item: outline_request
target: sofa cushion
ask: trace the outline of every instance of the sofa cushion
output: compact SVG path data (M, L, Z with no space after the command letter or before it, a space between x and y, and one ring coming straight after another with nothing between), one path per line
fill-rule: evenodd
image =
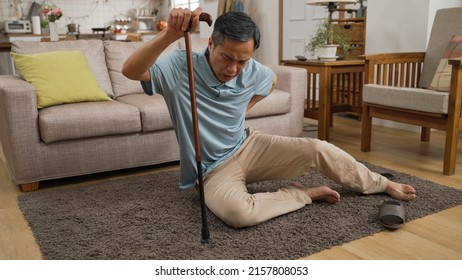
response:
M17 53L23 54L48 52L53 51L64 51L81 50L85 54L91 70L101 88L111 97L114 97L111 82L106 65L103 44L101 40L78 40L76 41L43 42L36 42L16 41L12 43L11 51Z
M131 105L139 109L141 114L142 132L148 132L173 128L169 113L163 97L159 93L151 96L144 94L131 94L129 95L125 95L117 98L117 102L118 101Z
M370 84L366 84L363 88L363 102L377 104L387 106L425 112L434 113L447 114L448 110L449 92L440 92L426 89L414 88L408 88L387 86Z
M120 134L133 133L137 133L141 132L140 112L137 108L124 103L112 100L114 101L97 102L75 103L49 107L43 109L39 111L39 123L41 140L48 144L59 141L75 139L82 139L92 137Z
M11 53L15 64L26 80L36 86L37 96L37 107L42 108L55 105L70 103L89 101L98 101L111 100L109 96L101 89L92 73L85 56L82 51L57 51L52 52L29 54L21 54Z
M104 41L105 55L110 78L112 82L113 91L116 98L124 95L140 93L144 93L143 92L140 82L132 80L126 77L122 73L122 67L126 59L139 47L145 43L143 42L131 42L109 41ZM178 41L169 46L163 53L167 53L173 50L178 49Z
M275 89L271 94L259 102L247 112L246 117L248 119L267 116L282 114L289 113L291 104L291 95L287 92Z

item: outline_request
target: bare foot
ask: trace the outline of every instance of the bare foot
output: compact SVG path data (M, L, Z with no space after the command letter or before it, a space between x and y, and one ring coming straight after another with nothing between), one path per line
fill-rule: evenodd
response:
M385 192L391 196L392 198L405 201L410 201L415 199L416 197L416 193L415 189L411 186L410 185L402 184L391 181L389 181Z
M301 184L297 182L291 182L290 185L301 189L310 197L313 202L316 201L325 201L331 203L336 203L340 201L340 194L337 192L326 186L323 186L311 188L306 187Z

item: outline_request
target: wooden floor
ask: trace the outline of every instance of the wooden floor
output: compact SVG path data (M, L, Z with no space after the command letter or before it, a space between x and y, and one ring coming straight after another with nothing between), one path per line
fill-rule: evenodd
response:
M305 259L393 259L397 260L406 259L462 259L462 205L408 223L399 230L391 232L387 231L308 256ZM359 151L360 141L360 124L357 120L336 116L334 122L335 126L331 130L331 142L352 154L355 158L427 179L438 183L456 188L462 188L462 140L459 141L459 148L456 171L456 175L452 176L441 175L444 139L442 133L434 132L430 143L420 143L418 133L382 127L374 127L372 149L371 153L363 153ZM1 160L0 167L0 259L42 259L39 248L23 216L18 207L17 198L20 190L10 179L4 164L3 154L0 150ZM82 186L97 181L110 180L126 176L135 176L141 173L159 172L168 169L177 168L177 166L163 166L161 167L145 168L114 173L108 173L63 180L58 180L46 183L47 188L53 188ZM305 132L306 136L316 135L316 131ZM317 123L306 119L308 125ZM317 127L308 126L307 131Z

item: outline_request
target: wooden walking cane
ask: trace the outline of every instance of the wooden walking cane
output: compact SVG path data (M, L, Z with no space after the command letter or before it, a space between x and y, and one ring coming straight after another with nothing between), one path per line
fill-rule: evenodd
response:
M190 30L191 24L190 22L188 29L184 33L186 49L188 73L190 93L192 120L194 136L194 141L195 157L197 165L197 172L201 206L202 224L202 236L201 243L208 243L210 239L209 229L207 224L206 211L205 199L203 182L202 173L202 160L200 147L199 132L197 109L195 87L193 64L192 58L191 35ZM209 14L205 13L201 13L199 17L199 21L205 21L210 27L212 24L212 18Z

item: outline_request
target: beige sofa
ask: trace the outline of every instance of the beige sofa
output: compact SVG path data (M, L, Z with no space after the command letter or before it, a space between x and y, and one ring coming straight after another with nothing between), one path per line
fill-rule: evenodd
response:
M13 42L12 51L18 53L34 53L59 50L82 50L99 85L113 99L109 101L85 102L60 105L37 109L36 91L33 85L25 81L18 75L0 75L0 138L7 167L14 182L22 187L23 191L37 190L40 181L135 167L154 165L179 160L179 150L168 112L163 99L160 95L149 96L143 93L140 83L128 79L121 74L122 64L131 52L143 42L126 42L91 40L48 42ZM304 94L306 90L306 73L303 69L281 66L271 66L280 79L274 92L249 111L247 117L247 124L268 133L300 137L303 127ZM192 39L195 51L204 48L206 43L205 39ZM165 52L184 47L184 43L180 39Z

